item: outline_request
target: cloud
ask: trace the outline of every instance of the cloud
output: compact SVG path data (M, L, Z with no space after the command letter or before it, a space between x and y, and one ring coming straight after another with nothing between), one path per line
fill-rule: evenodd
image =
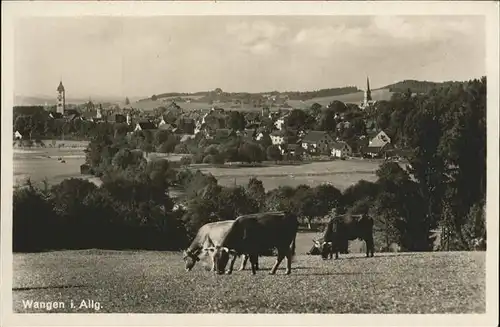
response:
M254 54L269 54L287 44L287 41L289 37L289 30L286 26L275 24L265 21L256 21L251 23L245 22L234 23L226 25L226 32L228 36L236 40L237 45L241 50L248 51Z
M469 36L473 28L473 22L470 17L465 18L455 17L443 17L393 16L377 16L373 18L373 26L381 35L385 35L397 39L416 41L425 41L430 40L443 39L459 35Z

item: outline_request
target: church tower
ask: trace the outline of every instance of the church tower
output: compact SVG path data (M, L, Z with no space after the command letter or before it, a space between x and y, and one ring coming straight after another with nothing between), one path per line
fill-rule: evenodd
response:
M369 82L369 78L367 76L367 87L365 91L364 98L364 102L366 106L370 101L372 101L370 86Z
M58 94L57 97L57 113L64 114L65 106L65 89L62 83L62 81L60 81L60 83L57 89Z

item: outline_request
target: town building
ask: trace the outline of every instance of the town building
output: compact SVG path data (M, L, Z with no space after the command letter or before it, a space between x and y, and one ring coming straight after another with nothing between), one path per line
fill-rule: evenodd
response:
M342 141L340 142L333 142L331 145L332 148L331 153L332 157L343 158L352 156L352 147L347 143Z
M271 141L273 145L277 145L284 144L285 140L285 133L281 131L273 131L270 135Z
M313 153L318 153L316 152L325 153L330 153L331 146L334 142L334 140L327 132L323 131L310 131L302 138L302 147L306 150Z

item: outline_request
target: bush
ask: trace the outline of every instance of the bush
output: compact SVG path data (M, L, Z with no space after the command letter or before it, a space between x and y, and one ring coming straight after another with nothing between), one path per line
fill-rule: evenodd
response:
M180 162L181 166L186 166L191 164L192 158L189 156L183 156L182 158L181 156Z

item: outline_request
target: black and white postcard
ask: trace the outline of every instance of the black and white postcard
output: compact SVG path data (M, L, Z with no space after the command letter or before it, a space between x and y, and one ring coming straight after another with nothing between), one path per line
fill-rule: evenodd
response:
M341 325L496 326L498 322L498 222L499 2L352 1L228 2L11 1L2 3L2 111L1 326L145 325L192 326L324 326Z

